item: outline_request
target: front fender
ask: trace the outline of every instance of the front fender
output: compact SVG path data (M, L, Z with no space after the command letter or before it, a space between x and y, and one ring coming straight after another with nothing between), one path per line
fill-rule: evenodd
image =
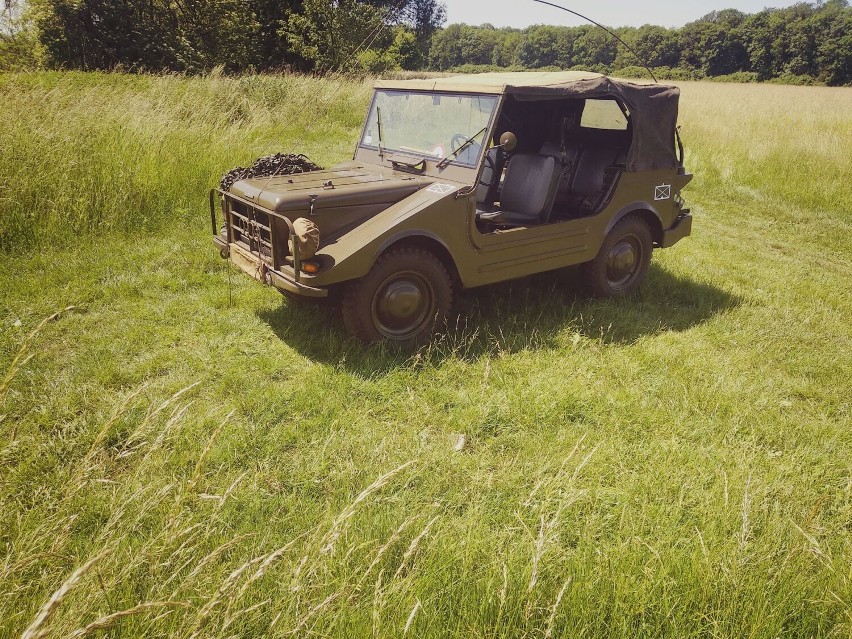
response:
M405 237L424 236L437 241L452 254L445 242L437 238L441 229L447 230L444 210L450 208L447 203L454 200L454 194L462 185L453 185L453 190L445 193L423 189L372 217L332 243L322 248L317 254L318 260L330 265L327 270L309 279L312 286L326 286L360 278L368 273L377 259L387 247Z
M384 240L374 255L374 260L379 258L389 247L403 240L411 238L426 238L437 243L447 252L451 254L451 249L437 234L427 230L419 228L413 228L398 232L393 234Z

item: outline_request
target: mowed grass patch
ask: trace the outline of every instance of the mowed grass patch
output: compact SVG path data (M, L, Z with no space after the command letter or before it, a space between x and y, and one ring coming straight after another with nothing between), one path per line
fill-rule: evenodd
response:
M797 132L818 117L814 100L826 106L821 128L804 171L827 189L849 172L849 157L824 151L847 133L848 120L837 116L850 91L686 84L681 118L695 180L687 196L696 217L693 237L655 255L648 281L634 300L596 301L583 298L570 271L464 293L449 332L413 356L350 341L335 310L297 306L227 266L213 251L206 222L206 189L221 169L249 160L256 147L239 146L238 124L203 130L214 146L230 138L236 158L220 157L210 176L158 175L191 208L155 229L101 233L95 224L60 247L9 253L0 258L0 513L0 636L19 636L28 627L61 637L109 628L112 636L394 636L443 637L593 636L842 637L852 634L852 445L848 391L852 365L848 192L823 202L819 185L787 196L786 171L773 157L808 157ZM203 80L48 75L4 80L32 84L36 93L52 82L88 103L114 83L129 83L138 105L159 92L207 92ZM340 94L362 96L335 116L337 157L314 158L327 164L347 157L368 93L361 85L345 85ZM257 145L300 151L307 136L263 124L256 129ZM770 152L753 155L772 141L726 131L767 129L774 113L785 118ZM74 130L92 117L58 102L54 118ZM779 212L778 200L815 222L795 225ZM754 162L777 172L779 181L761 182ZM270 93L289 78L259 78ZM32 335L42 318L74 305ZM47 603L80 566L86 570Z

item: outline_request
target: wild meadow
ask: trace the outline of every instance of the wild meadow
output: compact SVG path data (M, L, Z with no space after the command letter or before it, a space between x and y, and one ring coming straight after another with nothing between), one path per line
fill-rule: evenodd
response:
M348 339L335 308L300 306L230 268L211 247L207 193L225 170L275 151L302 152L326 167L350 156L369 97L370 81L292 76L202 77L37 73L0 76L0 637L620 637L852 637L852 114L852 89L682 83L681 124L693 181L685 195L696 218L692 237L655 255L647 283L633 300L596 301L585 298L570 270L464 292L447 333L413 355Z

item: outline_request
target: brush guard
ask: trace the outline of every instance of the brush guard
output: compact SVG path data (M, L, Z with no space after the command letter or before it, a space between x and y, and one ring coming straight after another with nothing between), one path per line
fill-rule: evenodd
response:
M228 259L257 280L296 295L316 298L327 297L328 290L305 285L302 280L300 249L301 243L291 221L287 217L259 209L251 202L219 189L210 190L209 199L213 241L223 259ZM216 205L217 198L221 205L223 225L219 226ZM292 238L293 251L291 255L288 244Z

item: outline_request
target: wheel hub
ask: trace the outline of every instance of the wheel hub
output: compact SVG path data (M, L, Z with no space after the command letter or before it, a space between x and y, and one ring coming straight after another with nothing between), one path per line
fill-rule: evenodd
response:
M393 282L386 290L380 304L380 311L382 315L390 319L405 320L411 319L416 313L421 303L423 297L421 291L412 283L407 281Z
M607 262L607 279L615 286L622 285L629 281L631 277L635 274L639 261L639 252L637 246L632 242L626 239L615 244L610 251Z
M392 279L382 286L374 299L373 314L376 327L386 338L405 340L416 334L428 321L434 305L434 296L428 283L423 279L411 274L405 274Z

